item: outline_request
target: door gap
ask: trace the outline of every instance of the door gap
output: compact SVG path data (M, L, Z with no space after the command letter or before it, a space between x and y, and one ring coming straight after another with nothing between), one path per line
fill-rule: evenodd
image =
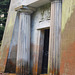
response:
M49 29L45 29L44 32L44 43L43 52L42 65L42 69L41 74L47 74L48 62L48 57L49 45Z

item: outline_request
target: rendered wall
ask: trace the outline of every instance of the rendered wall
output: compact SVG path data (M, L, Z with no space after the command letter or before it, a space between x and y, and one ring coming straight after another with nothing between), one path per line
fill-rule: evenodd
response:
M6 65L7 57L9 50L11 40L13 31L14 23L15 23L15 19L14 18L16 17L16 13L11 9L12 7L12 2L10 8L8 18L6 25L4 34L1 48L0 52L1 50L1 54L0 67L0 71L4 72L5 67Z
M9 49L7 61L6 65L5 72L15 73L16 71L16 64L17 50L18 39L19 25L19 14L17 14L17 17L16 17L14 26L13 31L12 37Z
M10 47L10 46L13 34L14 26L16 23L15 22L17 13L16 13L14 9L15 9L14 4L15 3L17 2L15 0L11 0L10 8L9 9L8 16L5 29L3 38L0 52L0 72L4 72L5 70L7 60L9 51L9 48L10 50L13 46L12 44L10 49ZM14 46L15 48L16 46L17 45ZM16 5L17 7L17 4ZM17 27L17 29L18 29L18 28ZM14 39L14 38L13 37L13 39ZM16 42L16 41L15 40L15 42Z
M62 5L62 21L61 36L61 52L60 56L61 54L61 58L60 61L61 59L60 64L60 75L75 75L75 0L63 0Z
M15 8L21 5L22 5L22 1L20 0L15 1L17 0L11 0L10 6L7 19L6 25L4 33L1 47L0 52L0 72L4 72L6 67L7 59L11 59L10 58L12 59L9 61L12 65L11 67L14 68L12 67L13 65L14 67L15 54L16 56L15 52L16 54L17 44L18 30L18 24L19 22L18 21L19 17L16 11L15 12ZM25 4L25 0L23 1ZM12 61L13 61L13 62L12 63ZM9 66L8 65L8 67L9 67Z

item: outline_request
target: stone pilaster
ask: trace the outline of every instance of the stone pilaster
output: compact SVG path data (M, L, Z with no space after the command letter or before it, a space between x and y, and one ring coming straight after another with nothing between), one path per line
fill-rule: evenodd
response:
M60 43L61 29L61 17L62 11L61 13L62 8L62 4L61 0L52 0L51 3L51 21L50 34L50 40L49 53L49 58L48 69L48 73L50 73L50 75L59 75L60 61Z
M17 63L16 61L17 65L16 63L16 69L17 75L29 75L30 63L30 29L31 19L31 15L30 15L34 10L34 8L23 6L19 7L15 9L20 13L19 24L19 30L18 39L18 43L17 56Z

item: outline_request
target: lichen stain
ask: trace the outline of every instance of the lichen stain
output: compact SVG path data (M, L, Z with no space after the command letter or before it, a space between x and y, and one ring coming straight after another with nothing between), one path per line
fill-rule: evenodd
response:
M9 20L8 24L8 28L9 28L13 25L14 25L16 17L16 13L14 12L12 13L10 14L12 14Z
M1 54L1 59L0 66L2 66L4 67L0 69L0 71L4 72L7 60L7 56L8 54L9 48L5 47L7 48L3 48L5 49Z
M23 59L19 59L17 62L16 70L16 74L19 75L29 75L30 72L29 71L30 65L29 67L28 61L24 61Z
M50 14L50 10L51 4L49 3L47 4L46 4L42 6L39 8L38 7L38 11L41 11L41 21L44 21L46 18L46 20L50 18L50 15L48 15L44 12L48 12L46 13ZM46 17L45 18L45 16L46 16Z
M9 52L9 56L7 57L12 58L16 58L17 56L17 44L13 46L11 46L13 47L9 49L11 49Z
M15 73L16 69L16 61L17 49L17 45L16 45L11 48L11 52L10 51L8 52L10 55L9 56L7 55L8 56L6 65L5 70L5 72ZM9 52L10 52L10 53L9 53Z
M5 46L7 45L9 48L11 40L13 31L15 21L16 17L16 13L11 11L9 14L10 14L7 20L7 21L4 33L2 43L1 47L1 51L3 51Z
M0 52L0 60L1 58L1 50Z
M37 75L37 66L38 68L37 64L34 64L33 69L33 75Z
M72 14L68 22L66 23L64 31L61 33L61 50L66 50L67 46L75 41L75 20L74 22L75 18L75 9L74 9Z
M3 56L5 57L4 65L6 66L7 59L9 51L9 48L7 48L5 56L4 55L5 52L3 52Z
M49 2L48 4L46 4L40 7L38 10L43 11L49 10L51 5Z
M66 23L67 23L71 16L73 12L73 10L75 7L75 0L64 0L62 4L62 31L64 31Z
M7 25L6 23L5 31L3 37L1 48L1 60L4 56L5 63L3 62L5 66L6 64L7 59L6 61L8 54L10 45L13 31L14 24L15 22L14 23L16 15L16 14L11 12L11 14L14 14L10 16L12 18L8 18ZM5 52L6 52L6 53L5 54Z
M63 4L64 3L66 3L62 6L64 6L63 10L62 13L63 11L62 15L63 19L62 20L63 29L61 30L63 30L61 34L61 55L60 53L61 57L61 59L60 62L61 60L60 65L60 75L75 75L75 61L74 60L75 56L74 52L75 54L75 20L74 22L75 18L75 9L74 4L75 6L75 1L74 0L68 1L70 0L64 0Z
M32 70L32 74L35 75L37 75L38 71L38 55L39 51L36 49L38 49L38 45L34 44L31 44L31 52L32 50L31 55L32 59L31 57L32 60L31 61L33 62L31 66Z
M7 68L6 67L5 72L15 73L16 69L14 68L16 68L16 64L13 63L14 58L13 60L10 59L8 60L7 61L8 64L6 64Z

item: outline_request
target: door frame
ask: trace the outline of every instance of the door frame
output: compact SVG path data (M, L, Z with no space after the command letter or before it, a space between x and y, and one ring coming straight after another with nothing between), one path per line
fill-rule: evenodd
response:
M37 40L38 48L37 49L38 53L37 51L38 55L38 56L37 59L38 57L37 61L38 65L37 70L37 75L40 75L42 70L42 65L43 53L44 40L44 30L46 29L50 29L50 26L48 24L47 26L39 28L38 30L37 28L38 33ZM50 43L49 42L49 44L50 44ZM49 56L49 55L48 54L48 56Z

